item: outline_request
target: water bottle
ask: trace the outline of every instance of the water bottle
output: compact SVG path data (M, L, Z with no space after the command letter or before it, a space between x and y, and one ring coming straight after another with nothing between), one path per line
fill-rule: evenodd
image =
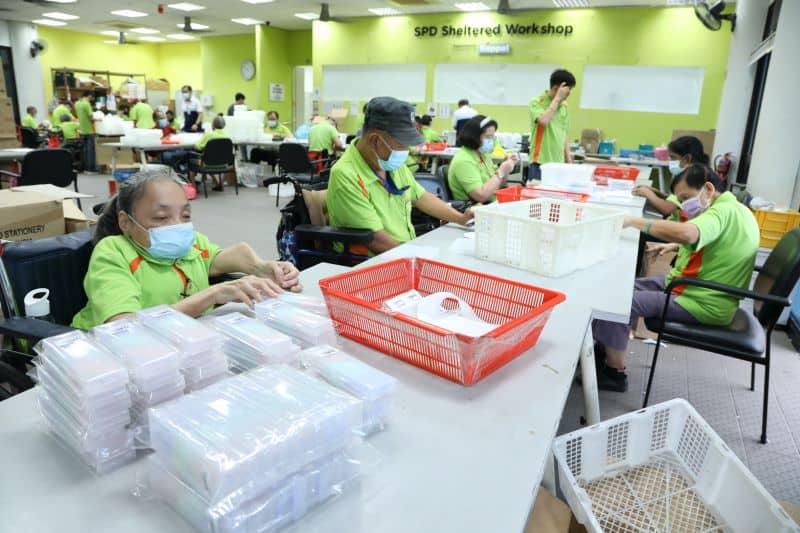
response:
M54 319L50 314L49 289L43 288L40 288L29 291L24 298L25 316L32 317L50 322L55 323Z

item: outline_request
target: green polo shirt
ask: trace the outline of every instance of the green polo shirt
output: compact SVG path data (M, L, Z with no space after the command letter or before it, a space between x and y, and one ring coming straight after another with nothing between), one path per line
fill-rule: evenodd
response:
M168 125L177 131L179 131L181 130L181 126L178 121L177 119L173 119Z
M79 123L73 121L71 122L62 122L59 126L62 132L64 139L67 140L77 139L79 136Z
M148 129L152 129L155 125L153 118L153 109L148 103L139 101L131 109L129 113L129 119L135 122L135 128Z
M56 127L60 126L61 122L60 117L65 114L73 116L70 108L63 104L59 104L53 111L51 121L51 126L55 128Z
M334 139L338 138L339 133L335 127L328 121L324 121L311 127L308 136L308 147L309 151L313 151L320 152L326 149L329 153L333 153Z
M402 195L390 194L375 173L364 160L356 146L359 138L355 138L331 170L326 200L330 224L334 226L375 231L384 230L397 241L404 242L414 239L416 235L411 219L412 204L424 195L425 189L417 183L411 171L405 165L390 173L397 188L409 187Z
M669 221L681 222L685 222L686 220L681 211L682 204L681 203L674 194L670 194L665 200L676 205L678 209L674 211L665 218Z
M482 154L477 150L461 147L452 160L448 168L448 183L453 194L453 199L464 201L470 200L469 193L485 184L495 172L496 168L490 154ZM488 201L495 201L497 197L493 196Z
M24 127L36 129L38 128L38 124L36 120L32 115L28 113L23 118L21 124Z
M427 142L441 142L441 138L439 134L429 126L424 126L422 129L422 135L426 143Z
M90 102L86 98L82 98L75 104L75 108L79 123L79 132L84 135L93 134L94 130L92 120L92 107Z
M183 299L182 294L192 295L209 287L208 274L212 263L221 249L205 236L195 231L195 245L186 256L176 261L154 259L128 237L120 235L106 237L95 246L90 261L89 268L84 280L84 287L88 300L87 305L73 318L72 327L87 329L106 322L109 318L124 313L131 313L161 304L171 305Z
M531 133L530 141L531 151L531 161L539 163L557 162L561 163L565 162L564 155L565 145L569 127L569 114L566 103L562 102L558 107L551 120L545 127L537 123L537 118L548 109L552 101L549 95L549 91L545 91L542 95L533 98L530 103Z
M271 128L268 126L266 126L264 131L269 134L278 135L285 137L292 137L293 135L291 130L285 125L279 123L275 128Z
M725 192L717 198L705 212L687 222L696 226L700 234L698 242L694 245L682 245L679 249L675 266L665 278L668 285L674 278L687 277L702 279L745 289L749 286L759 244L759 228L751 211L737 200L731 192ZM730 324L739 303L739 298L720 292L700 287L685 286L675 289L678 296L675 301L703 324L724 326Z
M211 132L206 134L200 139L196 145L196 149L199 151L203 151L209 141L213 139L222 138L229 138L229 135L223 130L219 129L215 129Z

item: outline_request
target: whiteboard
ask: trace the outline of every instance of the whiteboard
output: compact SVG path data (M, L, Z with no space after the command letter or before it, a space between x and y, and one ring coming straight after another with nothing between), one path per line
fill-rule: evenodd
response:
M704 76L704 67L615 66L611 65L585 65L581 89L580 107L587 109L598 109L686 114L699 114Z
M456 102L464 97L472 104L528 106L533 97L548 89L550 74L560 66L555 64L514 64L492 63L490 64L436 64L434 71L434 102Z
M352 65L323 65L323 79L322 96L325 101L367 101L377 96L391 96L404 101L416 103L425 101L426 77L426 66L422 64L356 64Z

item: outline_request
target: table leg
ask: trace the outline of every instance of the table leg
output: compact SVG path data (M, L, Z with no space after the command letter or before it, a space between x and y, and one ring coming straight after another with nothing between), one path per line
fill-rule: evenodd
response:
M541 485L552 494L556 496L557 492L555 470L555 462L552 449L547 452Z
M591 320L585 334L583 345L581 349L580 358L582 382L582 387L584 395L585 416L588 425L592 425L600 422L599 398L595 362L595 356L593 348L594 343L592 334Z
M116 171L117 163L117 156L119 148L117 147L112 147L111 161L111 165L112 177L112 179Z
M436 175L437 169L438 169L439 159L437 156L433 156L432 158L431 171L432 175Z
M658 166L657 168L659 176L659 181L661 193L662 192L666 194L669 194L669 189L668 185L665 180L664 166Z
M139 159L141 164L144 165L147 163L145 151L144 149L139 149L137 151L139 155Z

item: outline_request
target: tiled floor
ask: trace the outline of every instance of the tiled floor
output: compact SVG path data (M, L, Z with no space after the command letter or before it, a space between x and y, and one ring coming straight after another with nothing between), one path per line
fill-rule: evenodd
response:
M670 344L660 352L649 405L677 397L687 399L776 499L800 505L800 356L791 345L785 331L776 331L773 335L773 365L771 371L768 428L768 442L765 446L757 442L760 436L763 390L763 367L756 367L756 391L749 391L750 364L698 350ZM630 385L627 394L600 391L601 418L608 419L641 407L654 346L634 339L629 345L628 372ZM580 418L583 414L582 392L577 384L570 393L559 431L559 435L580 428Z

